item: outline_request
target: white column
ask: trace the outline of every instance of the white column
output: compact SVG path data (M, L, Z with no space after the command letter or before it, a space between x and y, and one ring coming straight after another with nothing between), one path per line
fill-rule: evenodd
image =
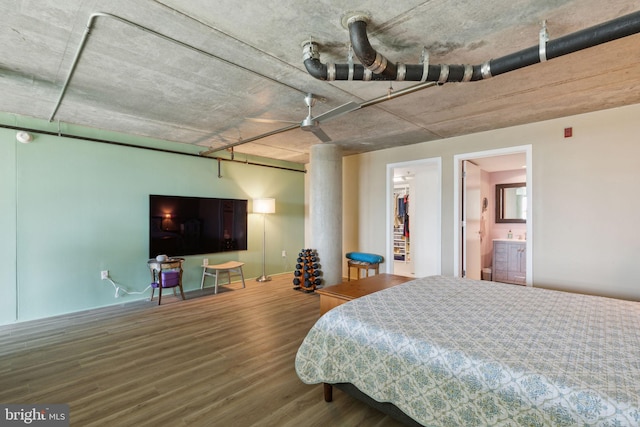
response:
M324 143L315 145L311 147L310 206L310 219L311 225L310 248L317 250L321 267L323 282L324 287L342 283L342 150L338 145Z

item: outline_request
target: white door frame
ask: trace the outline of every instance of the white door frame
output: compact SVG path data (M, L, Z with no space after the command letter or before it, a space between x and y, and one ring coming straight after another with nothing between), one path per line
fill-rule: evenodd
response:
M526 282L527 286L532 286L533 280L533 201L532 156L532 145L525 145L521 146L517 146L471 153L460 154L454 156L454 207L453 211L454 217L453 268L454 276L461 277L461 243L460 245L461 234L460 230L461 224L461 196L462 162L466 160L520 153L525 153L526 159L526 185L527 197L529 201L527 204L526 238Z
M393 219L394 211L393 198L394 190L393 173L395 168L404 168L408 167L419 168L426 165L435 165L437 170L438 180L436 199L437 209L437 221L440 231L437 235L433 245L439 249L436 252L436 258L437 271L433 274L441 274L442 264L442 249L441 241L442 219L441 215L442 209L442 157L431 158L402 162L387 164L386 175L386 180L387 184L386 189L387 200L386 207L386 251L385 261L386 267L385 272L392 274L394 266L393 263L394 259L393 248Z
M462 161L462 165L463 177L461 181L461 188L464 188L461 194L461 237L460 241L462 246L461 253L461 273L464 277L479 280L481 279L482 263L482 239L480 231L482 209L481 200L481 192L482 172L480 167L471 161ZM477 185L477 189L474 191L475 185ZM476 197L469 197L473 194Z

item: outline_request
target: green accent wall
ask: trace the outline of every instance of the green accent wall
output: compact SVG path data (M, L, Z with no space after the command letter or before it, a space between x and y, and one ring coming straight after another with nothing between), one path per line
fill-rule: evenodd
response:
M0 258L4 266L0 269L0 325L15 321L16 317L17 284L16 271L16 151L15 132L10 132L15 143L5 142L7 133L0 130L0 174Z
M15 140L15 130L0 128L0 228L2 232L0 256L4 261L0 274L0 325L149 298L151 291L114 298L115 290L111 283L100 279L100 270L109 270L111 279L128 292L143 292L151 281L146 264L148 257L148 195L155 194L248 199L251 213L251 199L259 197L275 197L277 213L266 217L267 246L266 265L267 275L294 270L295 256L304 245L304 173L229 161L220 162L220 178L216 160L35 133L33 142L24 145ZM183 283L186 291L200 288L202 258L207 257L211 264L233 260L245 262L245 278L258 277L262 271L262 216L248 213L248 250L186 257ZM137 143L139 138L122 135L110 135L85 129L85 137L116 139L123 142ZM192 146L158 141L157 147L194 152ZM48 126L29 119L11 117L25 127ZM283 167L302 169L301 165L280 162ZM6 116L0 116L0 121L16 127ZM147 146L154 146L153 141L145 140ZM284 249L289 257L281 257Z

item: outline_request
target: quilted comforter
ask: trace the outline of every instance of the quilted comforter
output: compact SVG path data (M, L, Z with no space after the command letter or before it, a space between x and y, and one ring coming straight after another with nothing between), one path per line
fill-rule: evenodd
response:
M299 377L306 383L351 383L378 402L390 402L421 424L428 426L585 426L640 426L640 303L620 300L490 282L433 276L416 280L354 300L329 311L312 328L298 350L295 365Z

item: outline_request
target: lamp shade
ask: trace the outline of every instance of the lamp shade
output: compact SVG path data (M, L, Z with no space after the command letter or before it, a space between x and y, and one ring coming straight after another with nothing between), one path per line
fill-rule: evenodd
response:
M266 214L275 213L275 198L261 198L259 199L253 199L253 213L259 213Z

